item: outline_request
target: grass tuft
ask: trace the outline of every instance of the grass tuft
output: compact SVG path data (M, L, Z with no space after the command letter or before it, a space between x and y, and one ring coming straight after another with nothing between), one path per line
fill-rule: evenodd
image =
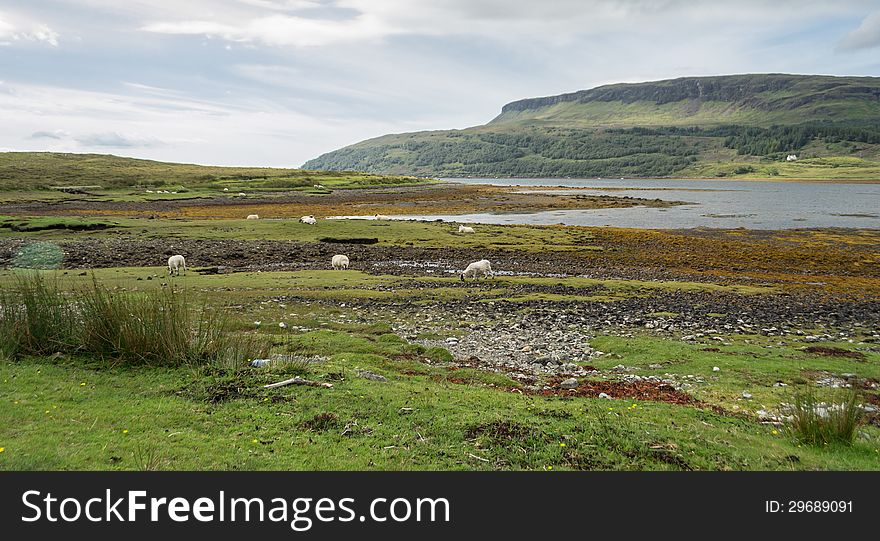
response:
M823 445L837 443L848 445L852 444L856 431L863 418L863 412L858 403L858 394L854 391L850 390L832 397L830 402L819 401L815 392L811 389L796 392L789 412L791 416L790 429L795 437L801 442L812 445Z
M231 332L230 322L221 312L206 305L195 311L188 307L185 293L171 288L139 294L113 292L94 282L88 287L66 294L59 289L56 283L48 284L38 273L21 278L14 288L4 291L0 297L0 354L10 358L26 355L47 355L55 352L70 353L84 353L130 365L173 366L216 363L229 365L268 354L269 344L264 338Z

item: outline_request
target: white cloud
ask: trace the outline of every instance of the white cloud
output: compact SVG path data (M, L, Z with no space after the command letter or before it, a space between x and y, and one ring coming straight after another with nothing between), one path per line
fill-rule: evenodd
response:
M46 24L32 21L20 16L15 16L3 13L0 13L0 42L5 45L10 45L16 42L28 41L45 43L54 47L59 46L59 34Z
M314 2L270 2L262 0L242 0L231 4L221 2L210 17L179 14L168 19L160 16L157 9L145 10L154 21L141 27L146 32L183 35L206 35L239 42L259 42L273 46L307 47L380 40L395 36L475 36L502 41L517 41L525 38L553 43L567 43L578 36L607 34L611 32L684 27L699 35L703 29L740 24L753 27L788 26L797 21L827 15L842 15L864 4L864 0L841 1L834 4L788 0L741 0L735 3L717 2L689 2L682 0L558 0L537 2L533 0L436 0L417 2L410 0L336 0L319 4L325 8L318 15L308 9L319 6ZM278 15L280 5L300 15Z
M229 24L215 21L201 20L155 23L144 26L142 30L155 33L217 36L230 41L260 41L270 45L283 46L306 47L380 39L399 32L387 26L379 19L364 15L348 20L327 20L281 15L273 15L265 17L258 17L236 24Z
M58 87L2 83L0 90L0 147L33 150L69 152L105 152L118 149L129 155L153 159L209 164L236 165L295 166L321 153L392 129L392 124L378 121L317 118L260 100L242 99L227 104L195 98L87 91Z
M109 148L146 158L220 164L294 165L334 148L391 132L464 127L489 121L506 102L527 97L569 92L607 83L652 80L691 75L761 72L876 74L879 67L872 51L878 0L739 0L735 2L673 0L142 0L30 0L0 11L0 44L17 45L16 54L4 57L4 84L0 83L0 147L45 150L106 152ZM47 55L40 50L56 43L69 46L59 54ZM847 54L835 54L835 44L861 21L839 48Z
M880 46L880 12L875 12L864 19L860 26L845 36L840 45L840 49L845 50L853 50L874 48Z

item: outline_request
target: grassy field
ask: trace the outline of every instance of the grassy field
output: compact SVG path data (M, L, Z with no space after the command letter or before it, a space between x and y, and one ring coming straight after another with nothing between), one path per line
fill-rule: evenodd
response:
M876 230L756 231L661 231L551 226L478 226L476 234L460 235L452 223L322 219L313 227L289 219L223 219L51 215L0 216L0 352L0 364L0 469L481 469L880 470L880 429L874 408L880 401L880 351L877 347L877 299L880 294L880 239ZM850 441L810 443L781 415L807 391L835 404L851 396L865 411ZM203 329L222 318L225 349L199 343L179 359L140 358L130 344L160 344L175 320L160 301L173 290L183 295L192 336L212 336ZM17 311L16 293L36 275L58 291L63 313ZM490 279L463 283L457 274L469 261L489 257L499 274ZM191 270L171 279L163 265L170 253L186 253ZM77 327L63 341L46 340L45 318ZM31 351L7 347L22 328L36 330ZM328 270L332 253L351 254L352 270ZM262 386L297 376L325 386L293 385L268 390ZM95 319L124 334L84 332ZM248 366L258 349L274 361L261 368ZM500 364L509 354L537 360L534 365ZM221 206L236 217L246 212L245 203ZM106 304L85 301L97 286ZM575 389L561 386L575 372Z
M293 387L266 391L261 385L291 377L285 369L242 369L233 371L115 367L82 359L25 360L0 364L3 435L2 469L508 469L876 469L880 461L877 429L871 429L852 446L817 447L799 444L791 435L747 419L722 415L704 409L630 400L565 399L536 397L498 389L499 383L475 373L470 381L452 378L445 371L395 359L388 347L370 342L370 353L340 351L332 359L305 373L334 383L332 389ZM380 383L356 377L355 368L385 373L389 381ZM627 348L632 354L651 355L651 349ZM320 339L339 346L324 332Z
M313 357L311 363L278 363L266 368L247 368L245 358L237 366L131 367L112 360L65 354L0 361L0 448L0 469L741 469L875 469L880 467L880 429L863 425L853 445L810 446L801 443L782 426L757 423L758 412L792 400L793 388L809 385L808 373L852 373L869 380L880 378L880 354L840 341L821 342L822 346L865 352L856 357L825 357L804 352L807 342L787 339L782 347L775 338L722 332L723 342L684 343L675 336L598 334L591 344L606 353L593 361L598 382L612 377L614 365L625 364L644 376L668 374L695 381L688 392L698 403L686 405L623 398L615 400L533 394L505 374L444 365L450 356L444 349L425 347L393 331L412 316L392 306L410 306L428 298L445 301L462 298L435 288L438 281L454 285L458 278L381 276L354 272L241 273L204 276L192 274L175 280L172 286L186 289L194 306L209 298L212 305L229 307L238 333L270 336L277 352ZM518 277L507 277L487 287L467 289L468 300L500 302L507 288L520 282L561 283L574 289L603 286L609 299L648 294L657 289L719 288L712 284ZM101 269L89 274L46 271L42 274L70 291L85 287L94 278L118 294L138 294L167 287L160 268ZM446 314L433 324L431 334L441 338L467 333L471 323ZM334 385L330 388L292 386L269 390L262 386L294 375ZM12 287L25 270L0 274L2 288ZM382 375L387 381L366 380L359 371ZM387 311L385 319L376 321L376 311ZM773 291L757 289L750 294L769 295ZM361 303L378 302L373 312ZM743 401L743 388L754 396Z
M147 194L144 190L128 199L133 201L156 198L175 199L216 193L225 189L234 192L267 192L283 190L302 190L322 192L316 185L332 188L348 188L405 185L425 181L418 179L367 174L312 171L298 169L208 166L162 162L109 155L38 152L1 152L0 157L0 197L7 198L33 197L33 190L46 190L62 187L82 187L96 195L117 195L115 190L134 186L178 192L174 194ZM20 192L15 194L1 192Z

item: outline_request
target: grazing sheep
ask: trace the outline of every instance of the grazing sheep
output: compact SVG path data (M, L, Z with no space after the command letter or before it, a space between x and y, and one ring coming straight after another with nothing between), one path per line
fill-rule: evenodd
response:
M256 220L260 219L259 215L257 214L251 214L246 217L247 220Z
M479 276L492 276L492 270L489 260L484 259L479 261L469 264L465 270L460 276L462 281L465 281L466 277L473 277L475 281Z
M311 225L316 225L317 221L313 215L307 215L309 216L304 216L299 219L300 223L303 223Z
M238 195L238 196L243 197L247 196L245 195L247 194L243 192L239 192Z
M147 189L146 192L146 193L151 194L155 192L152 190Z
M458 232L463 234L474 233L475 233L475 230L471 227L460 225L458 229Z
M377 220L390 220L390 217L386 215L379 214L375 214L374 219Z
M228 187L223 189L224 192L228 192L229 191Z
M168 269L169 275L174 275L175 271L179 276L181 267L185 273L186 269L186 264L184 256L180 255L174 255L168 258Z
M344 255L334 255L331 261L332 267L335 270L341 270L348 269L349 265L349 258Z

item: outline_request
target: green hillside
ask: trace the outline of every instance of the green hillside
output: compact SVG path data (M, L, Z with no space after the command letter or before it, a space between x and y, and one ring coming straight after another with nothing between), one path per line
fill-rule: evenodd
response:
M1 152L0 157L0 191L47 189L60 187L97 186L108 189L138 186L194 188L221 188L227 186L248 187L254 189L291 189L312 187L315 183L332 187L352 187L412 183L414 179L368 175L359 173L343 174L298 169L208 166L154 161L109 155L42 152Z
M771 74L688 78L646 83L609 85L569 94L516 101L504 106L500 115L485 125L466 129L389 135L368 140L323 155L306 163L305 168L432 176L536 176L633 177L680 176L880 179L880 78L788 75ZM798 154L797 162L784 161L789 154Z

